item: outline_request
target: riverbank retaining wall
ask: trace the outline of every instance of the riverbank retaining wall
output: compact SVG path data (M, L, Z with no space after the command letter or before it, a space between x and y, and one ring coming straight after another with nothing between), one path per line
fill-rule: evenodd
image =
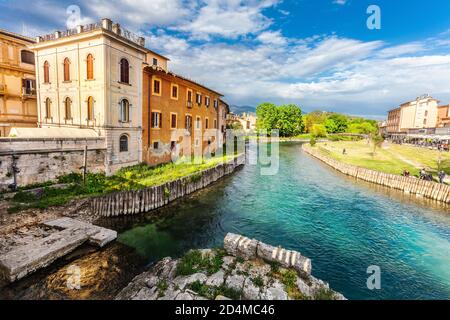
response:
M177 199L190 194L211 184L223 177L232 173L239 167L245 164L245 155L239 155L234 159L214 167L161 185L138 190L118 192L99 197L91 198L91 209L93 213L105 217L109 217L138 214L162 207Z
M450 186L445 184L440 184L435 182L422 180L414 177L405 177L367 169L352 165L346 164L330 158L315 150L308 145L303 145L302 148L305 152L325 163L341 173L369 182L374 183L415 195L422 196L434 200L450 204Z
M90 172L105 172L105 162L106 150L104 138L0 138L0 190L8 190L15 182L17 186L22 186L54 180L59 176L74 172L81 172L84 162L84 150L87 146L87 170Z

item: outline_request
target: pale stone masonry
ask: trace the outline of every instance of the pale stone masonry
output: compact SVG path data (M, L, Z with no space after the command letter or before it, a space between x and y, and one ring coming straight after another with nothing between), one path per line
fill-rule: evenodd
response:
M43 128L52 127L94 129L100 137L105 138L106 157L105 162L105 170L107 174L112 174L119 168L136 164L142 162L142 65L146 60L149 50L144 47L145 43L144 39L133 35L108 19L103 19L101 22L62 32L58 31L53 34L37 38L36 44L32 46L36 57L36 74L38 91L38 125Z

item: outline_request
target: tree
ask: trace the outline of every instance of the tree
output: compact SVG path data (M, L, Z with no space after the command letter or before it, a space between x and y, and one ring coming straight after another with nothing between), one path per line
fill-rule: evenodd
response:
M277 115L278 111L276 105L271 103L266 102L261 104L256 108L257 122L256 127L257 125L257 130L267 130L267 133L270 134L271 130L275 129L277 119Z
M283 137L291 136L295 136L300 134L303 132L304 126L302 119L302 114L301 110L298 106L291 104L287 105L283 105L278 107L276 127L279 131L279 135Z
M372 134L376 133L378 129L377 126L368 121L363 121L365 122L361 122L355 123L353 122L348 125L347 132L357 134Z
M269 135L273 129L279 129L279 135L283 137L290 136L294 136L302 133L304 129L301 108L293 104L278 106L270 103L263 103L257 107L256 111L257 117L257 128L259 131L266 130Z
M372 134L371 137L371 138L373 145L373 155L374 157L376 153L376 149L381 147L382 143L384 142L384 138L377 132L376 134Z
M328 112L318 111L314 111L305 115L304 118L305 131L308 133L311 133L311 130L314 124L324 124L328 116Z
M322 124L313 124L309 132L314 136L317 137L326 137L327 135L327 131L324 125Z
M346 132L348 125L348 120L346 116L341 114L331 114L325 122L325 126L327 130L328 133L341 133Z

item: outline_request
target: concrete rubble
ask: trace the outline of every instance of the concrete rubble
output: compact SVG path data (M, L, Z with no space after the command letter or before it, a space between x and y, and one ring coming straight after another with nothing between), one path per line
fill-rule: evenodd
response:
M28 244L16 247L6 253L0 255L0 276L5 280L9 282L13 282L49 265L59 258L63 257L74 250L81 245L86 242L98 247L103 247L108 243L116 239L117 235L116 231L100 227L94 225L69 218L60 218L43 223L45 226L54 228L59 230L45 237L36 240Z

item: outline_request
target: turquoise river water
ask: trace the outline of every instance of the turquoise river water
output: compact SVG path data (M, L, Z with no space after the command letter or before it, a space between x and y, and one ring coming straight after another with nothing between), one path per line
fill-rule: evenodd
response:
M260 174L260 166L248 164L234 173L209 187L159 210L147 214L124 218L104 219L101 224L119 231L119 240L101 250L83 248L47 268L9 286L0 288L0 299L111 299L137 274L143 271L150 264L166 256L178 257L191 248L205 248L222 246L225 233L232 232L255 238L270 244L300 251L304 255L312 259L313 275L330 283L331 287L351 299L450 299L450 208L446 206L344 176L304 153L299 143L282 143L280 147L280 163L278 175L266 176ZM379 266L381 271L381 290L367 289L367 268L372 265ZM81 269L82 290L68 290L67 282L72 264Z
M381 187L359 182L334 171L317 160L303 153L299 143L285 143L280 145L280 165L278 174L271 176L262 176L258 165L247 165L233 175L190 197L165 208L160 212L165 218L155 219L153 215L129 222L127 230L122 230L118 241L136 249L138 254L151 262L166 256L178 256L188 249L221 246L225 233L232 232L255 238L270 244L297 250L312 259L313 275L326 281L335 289L351 299L450 299L450 217L449 208ZM366 283L368 277L367 268L372 265L380 266L381 273L381 290L368 290Z

